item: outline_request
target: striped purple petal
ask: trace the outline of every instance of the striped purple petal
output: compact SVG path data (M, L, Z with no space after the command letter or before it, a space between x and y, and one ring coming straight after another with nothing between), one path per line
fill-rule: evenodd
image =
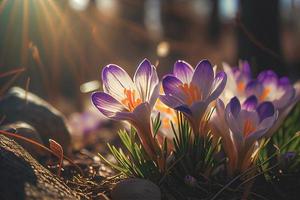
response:
M148 101L149 101L150 98L155 86L158 84L158 80L156 71L155 67L151 65L150 61L146 59L144 59L140 64L138 67L134 76L134 82L138 91L143 102Z
M170 95L160 95L159 97L162 102L169 107L173 108L174 109L183 105L185 105L185 103L183 102L178 98L174 96Z
M208 100L209 102L214 100L220 96L220 95L223 91L226 85L227 80L227 76L225 72L222 71L217 73L211 89L211 93L208 98Z
M163 78L162 82L164 93L167 95L171 95L181 100L181 102L185 102L186 98L186 95L183 89L181 88L183 84L178 78L173 76L174 75L168 75Z
M111 118L116 119L116 114L119 112L126 112L126 109L123 104L122 104L114 98L108 94L104 92L95 92L97 93L93 93L91 99L92 97L92 102L98 110L102 113L107 117Z
M174 65L173 74L183 83L189 83L191 82L194 71L194 70L190 64L184 61L180 60L178 60Z
M102 75L103 87L105 91L106 92L110 94L115 98L120 101L124 98L124 89L130 89L128 88L134 89L135 87L132 80L125 70L118 66L113 64L112 64L105 66L102 71Z
M202 98L204 99L207 98L208 95L211 89L214 79L214 74L213 69L211 63L207 60L203 60L199 62L195 69L194 74L192 78L191 84L198 87L200 90L202 94Z

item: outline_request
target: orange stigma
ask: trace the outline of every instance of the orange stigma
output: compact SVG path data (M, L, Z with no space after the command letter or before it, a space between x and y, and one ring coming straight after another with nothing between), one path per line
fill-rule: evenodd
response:
M262 93L259 98L260 101L263 101L267 98L271 91L271 89L267 87L266 89L265 87Z
M124 105L128 106L129 110L131 111L135 110L133 109L138 106L142 101L140 98L136 98L135 95L135 90L128 89L124 88L124 92L125 98L121 101Z
M255 130L255 128L252 122L250 121L252 120L246 120L245 125L244 123L244 128L243 132L245 137L249 135L249 134Z
M187 97L187 101L190 106L193 102L194 102L202 98L202 94L201 93L198 89L197 86L195 86L191 84L183 83L185 84L183 84L179 86L185 94Z

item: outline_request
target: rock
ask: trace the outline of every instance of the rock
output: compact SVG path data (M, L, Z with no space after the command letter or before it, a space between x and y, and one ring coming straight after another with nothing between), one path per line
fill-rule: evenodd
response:
M159 200L161 199L161 195L160 188L156 185L150 181L143 179L134 178L130 178L123 181L122 181L115 186L112 191L111 194L113 200Z
M34 160L30 154L14 141L0 134L0 199L70 199L79 199L78 195L67 186L57 177L52 174L35 160Z
M61 113L48 103L37 96L29 92L26 95L26 91L17 87L13 87L0 101L0 117L4 119L2 124L7 124L14 123L18 121L26 122L36 129L40 136L44 144L49 145L48 140L51 138L58 142L63 148L66 154L70 149L70 145L71 141L70 134L65 124L65 119Z
M15 133L16 134L30 139L34 141L43 145L44 145L40 136L34 128L30 125L24 122L16 122L11 124L5 125L0 127L0 130L4 130L11 133ZM38 158L43 157L48 155L49 154L39 148L23 140L13 137L8 137L14 140L18 143L30 153L33 157Z

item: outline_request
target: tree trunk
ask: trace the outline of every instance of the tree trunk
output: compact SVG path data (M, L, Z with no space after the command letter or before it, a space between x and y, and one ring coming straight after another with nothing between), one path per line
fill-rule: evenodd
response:
M279 74L284 74L285 70L283 64L283 59L281 54L280 37L280 21L279 4L279 0L240 0L240 17L237 21L238 33L238 57L241 59L250 61L254 66L254 72L257 73L265 69L271 69L275 70Z

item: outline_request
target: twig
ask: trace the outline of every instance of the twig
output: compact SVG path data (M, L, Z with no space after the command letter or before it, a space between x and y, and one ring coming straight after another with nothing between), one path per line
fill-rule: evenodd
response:
M271 56L275 58L279 61L282 61L282 57L271 49L267 47L254 36L246 27L242 22L239 14L237 14L236 20L236 24L246 36L252 43L260 49L265 52Z
M6 77L12 75L20 73L25 71L27 69L23 67L15 69L2 73L0 73L0 78Z
M26 86L25 97L25 103L28 104L28 93L29 91L30 79L31 81L30 77L28 77L26 82Z
M59 158L55 152L54 152L48 148L39 143L29 139L20 135L11 133L3 130L0 130L0 134L1 134L12 137L20 139L24 141L32 144L50 153L55 156L59 159ZM62 157L69 162L77 168L81 175L83 175L83 172L80 167L76 164L69 158L65 156Z

